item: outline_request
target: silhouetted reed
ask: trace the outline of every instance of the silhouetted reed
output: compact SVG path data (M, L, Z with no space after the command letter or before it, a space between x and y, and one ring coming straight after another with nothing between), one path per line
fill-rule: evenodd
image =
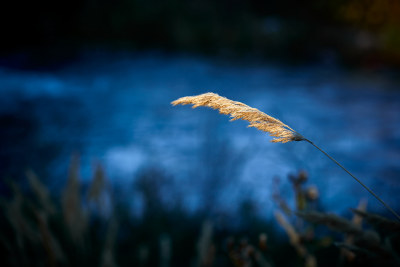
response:
M366 211L366 204L365 200L361 200L356 210L353 210L354 216L351 220L335 214L318 211L313 204L314 200L305 196L308 189L305 184L308 179L306 173L302 172L296 175L289 175L289 180L293 185L293 190L296 197L293 209L287 204L282 206L280 202L282 201L279 192L275 192L274 195L277 205L285 214L279 212L275 212L275 218L288 235L290 243L307 266L307 256L312 256L311 251L318 256L320 250L333 245L340 249L339 254L336 260L332 265L336 262L335 266L399 266L400 260L400 236L399 223ZM344 240L340 241L341 238L335 235L323 237L318 234L320 226L324 226L334 232L339 233L344 235ZM374 228L363 227L362 220ZM321 258L315 257L315 266ZM317 243L321 244L317 247L312 245ZM289 213L284 211L290 209Z

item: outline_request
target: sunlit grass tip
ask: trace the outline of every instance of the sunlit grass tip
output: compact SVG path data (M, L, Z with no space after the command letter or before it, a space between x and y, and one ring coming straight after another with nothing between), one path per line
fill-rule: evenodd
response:
M218 110L221 114L230 115L232 121L240 119L250 122L248 127L254 127L262 131L269 133L273 138L270 142L278 142L285 143L293 141L301 141L305 139L290 127L279 120L262 112L255 108L246 105L240 102L234 101L231 100L214 93L206 93L202 95L182 97L172 102L173 105L185 105L192 104L194 109L200 106L209 107Z

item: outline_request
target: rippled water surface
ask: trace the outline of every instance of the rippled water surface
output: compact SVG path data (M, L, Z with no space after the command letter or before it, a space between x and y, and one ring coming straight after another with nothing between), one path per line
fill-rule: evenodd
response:
M1 99L0 112L34 119L35 138L17 141L2 152L3 157L23 153L17 149L25 148L23 154L35 153L28 158L37 161L48 145L55 151L49 156L51 165L45 165L53 177L47 182L54 187L64 184L70 154L79 150L81 155L83 179L88 180L92 171L91 164L95 160L102 162L113 183L130 187L137 173L147 167L162 170L170 179L163 193L166 203L180 197L188 210L196 210L207 202L228 212L236 210L238 201L246 198L257 202L262 213L269 214L274 206L271 197L276 178L280 178L280 188L286 197L292 194L287 175L302 169L309 173L309 184L317 185L322 196L320 204L328 210L343 211L356 206L360 198L367 198L371 207L381 210L381 205L350 177L309 144L302 142L275 144L269 142L269 136L252 128L246 128L246 123L241 121L230 122L227 117L205 108L192 109L186 106L172 107L169 102L179 97L211 91L257 108L278 118L322 147L380 195L392 206L399 209L400 169L400 85L393 75L339 70L331 67L286 67L270 65L229 63L195 57L171 56L156 54L141 55L127 54L112 55L103 54L85 56L77 62L56 71L21 71L0 68Z

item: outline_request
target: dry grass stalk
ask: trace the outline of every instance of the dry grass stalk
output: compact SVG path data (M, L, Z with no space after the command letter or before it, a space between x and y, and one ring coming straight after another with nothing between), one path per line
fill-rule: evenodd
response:
M88 200L91 201L97 202L100 206L102 204L101 201L102 194L105 189L106 185L105 176L104 171L100 164L96 164L95 166L94 175L88 191Z
M143 245L143 244L138 247L137 253L139 264L139 266L148 266L148 264L150 253L149 247L147 245Z
M350 251L356 254L358 254L364 256L364 257L369 256L371 257L372 256L376 257L376 255L372 252L366 249L355 246L356 245L347 244L343 242L342 243L338 242L334 244L340 248L347 250L345 251Z
M369 244L367 241L366 243L362 243L354 245L347 244L343 243L334 243L337 247L345 249L352 252L356 254L358 259L357 266L400 266L399 257L384 244ZM359 263L364 263L364 265L359 265Z
M366 212L367 206L367 200L365 199L361 199L357 207L357 210L364 212ZM358 214L354 214L352 221L355 225L359 225L357 226L361 227L363 219L363 217Z
M344 248L342 248L341 251L342 256L340 257L347 257L345 258L349 261L353 261L354 260L356 256L354 252L351 251ZM354 214L352 221L353 224L361 228L362 224L363 217L357 214ZM366 212L367 202L365 199L361 199L358 205L357 209ZM354 236L352 235L347 235L344 241L344 244L349 245L353 245L354 241Z
M29 221L26 217L26 213L24 211L24 207L27 203L20 188L15 184L11 183L12 190L14 194L13 199L5 205L5 212L6 216L15 232L17 245L23 251L25 248L26 242L28 241L36 245L40 243L40 237L37 230L36 226Z
M360 209L352 209L352 212L364 218L365 220L376 228L378 228L381 230L385 230L391 232L400 232L400 223L396 221L390 220L381 216L375 214L369 213Z
M325 225L332 230L340 232L344 232L344 233L357 235L362 234L362 229L358 226L347 220L343 218L333 214L327 214L313 211L303 212L299 211L295 214L307 221L312 223L321 224Z
M37 176L32 170L28 170L27 172L26 170L26 175L31 188L39 202L40 206L50 215L54 215L56 213L56 209L50 197L50 195L46 187L42 184L40 180Z
M400 216L387 204L368 187L344 167L327 153L311 141L307 139L279 120L268 115L254 108L248 106L240 102L233 101L214 93L205 93L195 96L189 96L180 98L172 102L172 105L185 105L192 104L194 109L200 106L204 106L219 110L220 114L231 115L231 121L241 119L250 122L249 127L254 127L260 130L268 133L274 138L271 142L276 142L285 143L293 141L306 141L319 150L331 160L345 171L381 203L400 221Z
M160 258L160 262L159 266L162 267L169 267L170 265L171 258L172 254L172 241L168 234L164 234L160 236L159 240Z
M102 253L100 266L103 267L116 267L118 266L115 259L115 253L114 253L116 242L118 231L118 223L116 219L112 219L109 223L104 244L103 251Z
M301 242L301 240L300 236L295 229L286 219L283 214L277 211L274 214L277 221L280 224L287 234L289 238L289 240L291 244L302 258L304 258L306 267L315 267L317 266L317 262L315 256L309 253L306 248Z
M231 115L231 121L241 119L250 122L249 127L254 127L260 130L268 133L275 138L271 141L284 143L292 141L299 141L304 140L302 136L296 132L291 128L279 120L264 113L255 108L250 107L240 102L233 101L214 93L206 93L201 95L184 97L178 99L172 102L173 105L185 105L192 104L194 109L200 106L204 106L219 110L220 114Z
M64 262L65 264L66 259L64 254L59 243L52 233L49 227L48 222L47 214L42 211L35 211L36 220L37 220L41 237L42 243L47 256L47 261L50 266L57 266L57 262Z
M353 252L359 256L362 256L366 258L369 258L374 261L378 261L376 262L381 264L377 265L371 265L374 266L399 266L399 262L398 257L387 245L378 243L375 242L376 236L371 238L372 243L370 243L370 240L362 240L359 244L353 245L342 243L334 243L337 247L346 249ZM393 263L389 265L383 264L383 260L387 261ZM397 261L396 265L393 265L394 261Z
M299 255L303 257L305 256L307 252L304 246L301 244L299 235L295 229L286 219L283 215L282 213L276 211L274 214L277 221L285 231L287 234L289 238L289 240L292 245L296 250Z
M254 257L256 262L258 266L263 267L270 267L272 266L266 259L259 250L255 250L254 255L255 253ZM311 265L310 267L312 267Z
M213 266L215 254L215 248L212 241L213 231L213 226L211 222L206 220L203 224L201 233L200 238L197 245L197 249L198 257L197 261L196 266L200 267L204 267Z
M343 242L344 243L338 243L340 248L343 248L355 252L353 249L349 249L355 247L373 251L379 254L379 255L390 256L390 251L385 247L381 245L381 239L378 233L374 231L370 230L363 230L360 225L357 225L345 219L335 215L331 214L327 214L316 212L296 212L297 215L312 223L322 224L325 225L332 230L354 236L354 245Z
M73 156L69 172L69 175L66 187L65 187L62 198L62 203L63 213L66 225L69 231L74 242L82 248L84 245L84 238L83 236L87 229L87 218L85 212L81 209L81 204L79 174L80 167L79 164L79 156Z

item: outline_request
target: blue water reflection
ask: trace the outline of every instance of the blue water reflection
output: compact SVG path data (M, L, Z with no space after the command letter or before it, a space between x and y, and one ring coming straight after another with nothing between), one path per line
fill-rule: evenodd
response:
M322 147L380 195L393 207L398 208L400 181L400 83L387 75L347 71L318 66L306 67L290 67L222 62L203 58L160 54L137 55L127 54L84 55L80 61L60 70L44 72L25 72L7 69L0 69L1 99L1 113L26 114L29 121L32 117L37 128L35 137L27 143L53 144L57 150L49 156L51 165L46 165L51 177L48 182L53 189L64 184L70 155L78 150L81 154L83 179L88 180L91 176L93 159L102 161L113 184L131 189L131 185L143 168L157 167L171 177L168 185L162 187L163 200L167 205L179 199L187 210L195 212L206 205L228 213L237 211L239 201L249 199L258 203L262 214L269 215L275 206L271 198L275 177L280 177L283 194L291 195L290 185L285 176L304 168L310 175L310 183L317 185L322 196L321 205L328 210L342 212L356 205L361 198L368 198L371 209L382 210L381 206L358 184L309 144L300 142L284 144L272 144L268 135L253 129L248 129L245 122L237 121L230 123L227 117L205 108L172 107L169 102L180 97L211 91L255 107L278 118ZM2 152L3 156L38 153L43 146L30 146L24 151ZM140 196L135 195L134 204L140 211ZM19 149L17 140L9 149Z

